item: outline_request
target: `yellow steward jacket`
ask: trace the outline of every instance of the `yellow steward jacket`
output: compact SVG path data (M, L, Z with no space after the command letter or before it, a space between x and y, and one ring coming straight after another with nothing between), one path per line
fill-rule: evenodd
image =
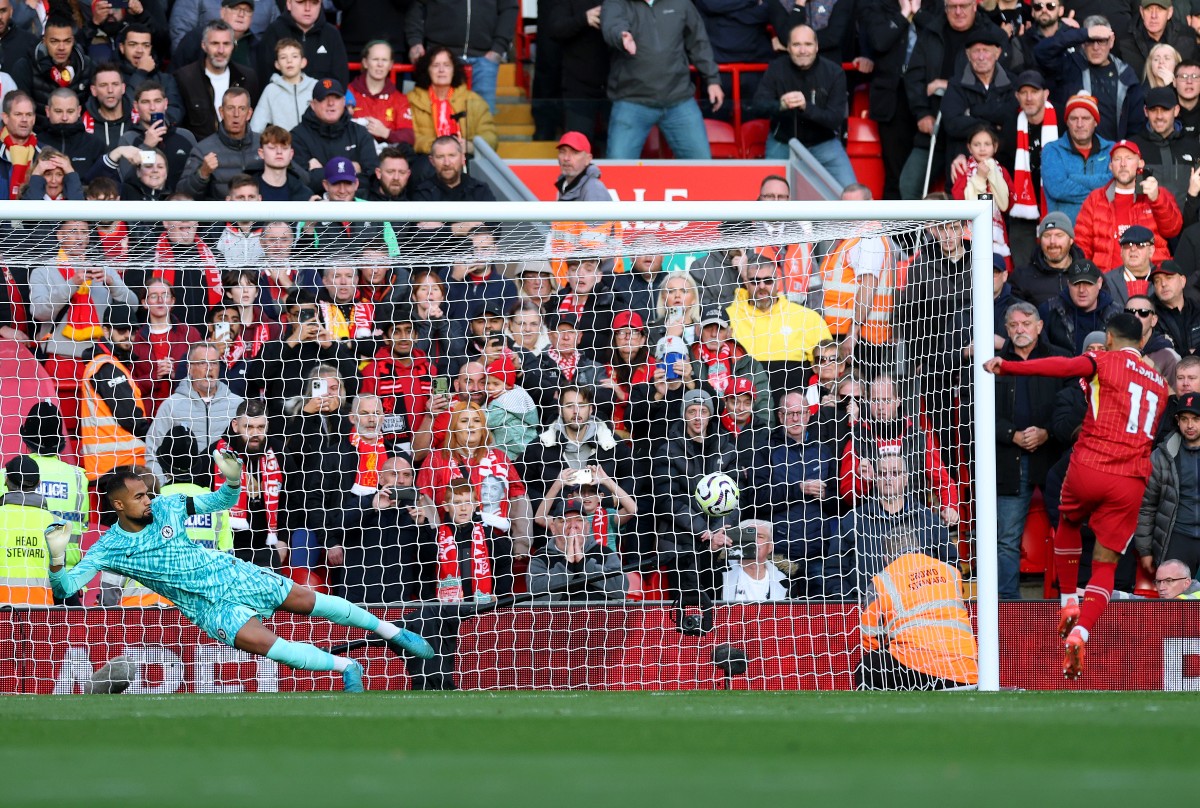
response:
M0 606L49 606L54 603L48 575L49 556L44 540L44 531L56 518L43 507L41 495L21 492L11 492L5 495L0 510Z

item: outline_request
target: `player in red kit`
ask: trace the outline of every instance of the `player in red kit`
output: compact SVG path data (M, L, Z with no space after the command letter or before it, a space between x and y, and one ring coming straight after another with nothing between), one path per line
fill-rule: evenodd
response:
M1071 458L1061 494L1060 521L1054 536L1054 552L1062 599L1058 634L1065 640L1064 677L1074 680L1082 674L1085 644L1112 593L1117 562L1131 541L1151 468L1150 458L1158 422L1165 408L1169 392L1165 380L1141 354L1142 325L1133 314L1116 314L1105 327L1107 352L1094 352L1071 358L1053 357L1007 363L996 357L985 362L984 369L996 375L1037 375L1064 378L1081 377L1089 381L1088 409ZM1080 527L1087 520L1096 536L1091 575L1082 605L1077 601L1078 566L1082 550Z

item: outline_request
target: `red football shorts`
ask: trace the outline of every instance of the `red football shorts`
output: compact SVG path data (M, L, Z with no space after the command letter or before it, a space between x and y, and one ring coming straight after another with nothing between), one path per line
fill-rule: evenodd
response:
M1137 520L1147 481L1137 478L1109 474L1072 462L1069 466L1061 492L1060 515L1078 523L1088 522L1100 545L1122 555L1129 545L1137 526Z

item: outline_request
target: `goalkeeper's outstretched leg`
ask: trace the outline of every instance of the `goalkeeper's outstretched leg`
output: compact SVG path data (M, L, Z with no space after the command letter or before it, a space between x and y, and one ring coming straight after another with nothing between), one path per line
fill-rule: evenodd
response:
M418 634L378 618L369 612L339 597L322 594L303 586L294 585L279 609L292 613L324 618L343 626L359 628L376 634L385 640L395 653L408 653L427 660L435 655L433 649L427 641Z
M342 675L345 692L363 693L363 669L360 663L349 658L335 656L310 644L286 641L280 638L264 625L258 617L252 617L238 630L233 644L236 648L274 660L296 669L320 671L337 671Z

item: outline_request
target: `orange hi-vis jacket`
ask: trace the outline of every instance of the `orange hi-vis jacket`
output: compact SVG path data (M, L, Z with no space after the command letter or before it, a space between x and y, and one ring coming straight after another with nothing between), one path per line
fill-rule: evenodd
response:
M876 597L863 611L861 631L864 649L873 651L884 647L899 662L909 668L930 675L966 684L976 684L978 680L978 651L969 616L963 600L961 575L954 567L923 554L912 552L899 557L873 578Z
M780 293L795 296L803 296L809 293L815 266L813 259L813 245L808 243L797 243L782 245L768 245L759 249L760 254L776 263L779 269L779 277L781 284Z
M145 465L146 447L143 441L120 426L102 395L95 389L94 374L102 364L113 364L131 381L133 374L118 360L109 353L98 353L86 366L82 378L80 432L80 452L87 479L94 481L117 466L126 465ZM139 389L132 381L130 385L137 406L144 413L145 409Z
M566 283L566 261L575 256L583 258L614 254L618 266L614 266L614 272L622 271L620 253L623 243L623 227L620 221L598 222L572 221L560 221L552 223L549 239L550 263L559 287Z
M822 261L821 268L823 299L822 310L833 335L843 336L849 333L854 323L856 301L860 284L857 271L851 260L857 246L862 261L863 239L857 237L843 240ZM891 322L896 286L895 258L890 238L880 237L872 241L878 241L883 247L882 266L878 276L866 322L860 324L859 339L873 345L882 345L891 341Z

